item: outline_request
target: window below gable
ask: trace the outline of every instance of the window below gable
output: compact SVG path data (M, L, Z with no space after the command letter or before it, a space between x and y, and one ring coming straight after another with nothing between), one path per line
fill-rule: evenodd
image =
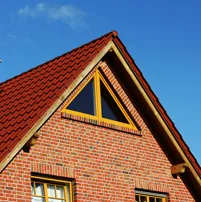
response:
M98 69L94 74L84 86L79 90L75 94L69 102L64 108L61 112L75 116L82 117L88 119L113 125L112 127L115 126L129 128L136 131L139 131L129 115L115 94L112 89ZM100 124L103 125L105 124Z
M135 202L167 202L167 195L165 194L151 192L138 190L135 190Z
M59 180L55 179L45 178L36 177L32 177L31 184L32 202L72 202L72 182L70 181Z

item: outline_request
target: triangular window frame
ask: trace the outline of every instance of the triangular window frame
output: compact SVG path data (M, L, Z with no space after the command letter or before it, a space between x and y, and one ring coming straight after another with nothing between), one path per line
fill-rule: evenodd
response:
M62 112L73 115L83 117L89 119L96 120L101 122L105 122L110 124L119 125L119 126L131 128L135 130L138 130L138 128L134 123L126 111L117 97L104 77L99 70L96 70L94 74L89 78L85 85L83 85L81 89L78 90L75 94L70 100L67 105L66 104L62 111ZM94 95L95 115L88 114L81 112L76 111L74 110L68 109L68 107L82 90L83 90L92 79L93 79L94 83ZM102 112L101 93L101 88L100 86L101 80L102 82L110 94L117 105L119 109L123 114L128 122L129 123L126 123L118 121L105 118L102 117Z

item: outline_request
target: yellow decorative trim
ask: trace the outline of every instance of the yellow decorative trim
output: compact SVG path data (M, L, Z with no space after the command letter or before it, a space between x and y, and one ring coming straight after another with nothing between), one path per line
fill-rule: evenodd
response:
M97 70L94 75L95 81L96 81L95 85L96 83L95 88L95 93L97 108L97 115L98 119L101 118L102 114L101 98L100 85L100 80L98 72L98 70Z
M70 181L66 180L62 180L58 179L60 180L57 179L44 177L36 176L31 176L32 179L37 179L45 181L57 182L66 183L72 183Z
M133 130L138 130L137 128L128 114L110 87L110 86L106 81L103 76L98 69L96 71L88 80L75 94L70 100L67 105L63 108L61 112L64 113L70 114L76 116L84 117L84 118L93 120L103 122L110 124L118 125L123 127L130 128L135 129ZM93 78L94 84L94 90L95 114L97 115L92 115L68 109L67 108L76 97ZM120 110L123 114L128 122L128 124L126 123L121 122L104 118L102 116L101 96L100 87L100 81L102 81L104 85L116 103Z

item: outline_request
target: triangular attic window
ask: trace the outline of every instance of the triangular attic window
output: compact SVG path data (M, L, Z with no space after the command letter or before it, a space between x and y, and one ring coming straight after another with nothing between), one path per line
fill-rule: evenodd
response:
M129 124L128 123L128 122L124 115L111 95L105 86L102 81L100 81L100 85L101 99L102 113L102 117L105 118L121 122Z
M97 114L95 112L94 94L94 81L92 78L87 84L75 98L70 104L67 108L67 109L72 110L79 112L88 114L93 115Z
M98 120L128 127L133 127L131 128L137 129L136 127L127 113L104 78L101 73L97 70L93 76L85 86L80 90L75 95L70 102L62 111L68 113L96 120Z

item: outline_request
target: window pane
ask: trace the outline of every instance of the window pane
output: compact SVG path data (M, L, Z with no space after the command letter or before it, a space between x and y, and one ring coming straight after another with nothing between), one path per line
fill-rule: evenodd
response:
M147 197L145 196L141 196L141 202L147 202Z
M160 198L156 198L156 202L162 202L162 199Z
M64 200L60 199L62 200L58 199L48 199L48 202L65 202L65 200Z
M140 202L139 197L137 194L135 197L135 202Z
M151 202L155 202L155 198L153 197L149 197L149 201Z
M33 196L34 194L34 183L32 181L31 186L31 192Z
M57 198L64 198L64 187L62 186L56 186L56 192Z
M95 109L94 92L94 83L93 78L81 91L70 104L67 108L68 109L84 113L88 114L95 115Z
M55 192L55 186L53 185L48 185L48 197L56 197Z
M45 199L43 198L37 197L33 197L32 195L32 202L45 202Z
M66 184L67 194L66 199L67 197L67 201L70 201L70 197L72 193L70 192L71 188L70 190L70 185L68 184Z
M40 183L35 183L35 187L36 195L39 196L44 196L44 185Z
M105 86L101 80L100 84L101 88L101 95L102 113L102 117L105 118L121 122L126 123L128 123L127 119L125 117L121 111L111 95L110 94Z

